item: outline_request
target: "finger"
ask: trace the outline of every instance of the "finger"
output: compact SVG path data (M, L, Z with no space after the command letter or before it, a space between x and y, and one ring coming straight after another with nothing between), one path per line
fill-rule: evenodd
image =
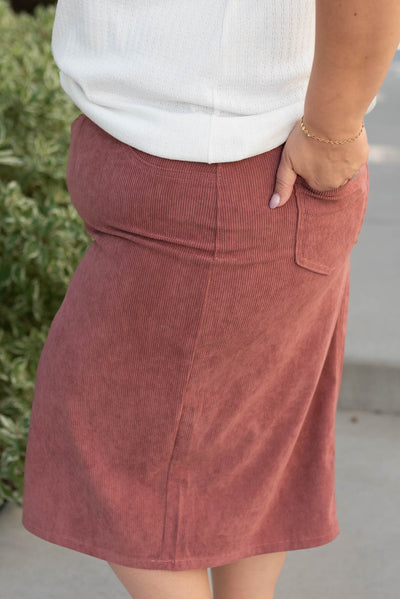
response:
M292 169L291 164L283 151L280 162L277 170L273 195L271 197L269 203L269 208L274 208L283 206L288 201L292 194L294 185L297 175L297 173Z

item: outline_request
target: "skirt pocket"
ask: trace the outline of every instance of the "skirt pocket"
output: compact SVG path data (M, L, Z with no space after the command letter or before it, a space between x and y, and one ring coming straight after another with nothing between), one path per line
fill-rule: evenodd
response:
M298 215L296 229L295 252L295 261L297 265L320 274L328 275L343 265L357 241L363 224L367 207L369 191L369 173L368 166L366 162L361 168L359 174L344 185L330 191L320 191L312 189L303 178L298 176L294 186L294 193L296 200Z

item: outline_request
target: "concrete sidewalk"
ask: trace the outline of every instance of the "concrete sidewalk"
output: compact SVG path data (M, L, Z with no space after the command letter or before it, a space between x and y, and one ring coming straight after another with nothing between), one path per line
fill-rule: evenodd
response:
M399 466L400 462L400 416L375 414L364 412L339 411L337 415L336 434L336 498L340 534L334 541L319 547L288 552L277 586L275 599L393 599L399 598L400 578L398 554L400 543L400 526L398 507L400 492ZM123 599L129 596L105 561L58 546L38 538L24 529L21 523L22 508L8 504L0 513L0 596L5 599Z
M370 181L370 191L366 216L358 241L351 254L351 274L350 297L344 369L339 404L343 408L373 410L377 409L387 413L400 413L400 119L399 115L400 97L400 52L397 52L377 97L376 108L364 118L370 147L369 163Z

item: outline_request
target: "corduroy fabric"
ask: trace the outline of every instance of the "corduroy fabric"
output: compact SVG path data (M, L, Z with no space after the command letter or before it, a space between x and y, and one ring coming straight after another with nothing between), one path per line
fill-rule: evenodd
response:
M72 201L93 240L74 273L62 303L53 320L38 363L26 457L22 524L40 538L102 559L137 568L180 570L217 566L256 554L315 547L332 541L339 533L335 497L335 415L342 373L348 309L351 252L363 224L370 189L367 163L356 178L330 192L315 192L299 175L289 202L273 211L268 206L283 145L243 160L213 164L175 160L148 154L117 140L82 114L72 124L66 180Z

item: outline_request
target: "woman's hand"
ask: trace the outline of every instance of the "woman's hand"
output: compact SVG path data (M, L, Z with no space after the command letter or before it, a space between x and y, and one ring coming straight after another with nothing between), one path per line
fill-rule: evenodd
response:
M299 118L285 142L276 176L274 192L269 204L271 208L283 206L290 198L297 175L302 176L312 188L319 191L331 190L345 184L350 179L357 174L360 169L368 160L369 150L367 135L364 127L362 133L354 142L338 145L324 143L307 136L301 129ZM273 198L277 198L275 194L279 195L280 199L278 205Z

